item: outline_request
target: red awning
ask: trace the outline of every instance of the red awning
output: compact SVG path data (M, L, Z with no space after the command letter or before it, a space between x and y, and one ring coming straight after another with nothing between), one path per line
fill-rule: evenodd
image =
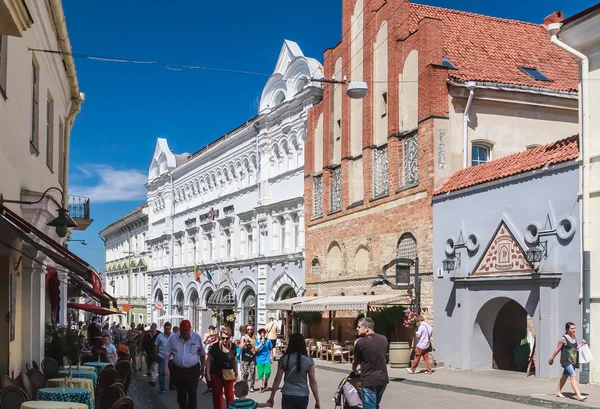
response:
M111 296L102 290L102 281L93 267L45 234L21 217L0 203L0 220L4 220L16 233L20 235L23 241L42 252L56 263L64 267L72 273L71 278L75 275L79 278L78 283L82 290L91 295L103 304L107 306L111 303L116 307L117 305L116 300Z
M93 313L94 314L103 316L115 314L123 314L123 313L99 307L89 304L68 303L67 308L77 309Z

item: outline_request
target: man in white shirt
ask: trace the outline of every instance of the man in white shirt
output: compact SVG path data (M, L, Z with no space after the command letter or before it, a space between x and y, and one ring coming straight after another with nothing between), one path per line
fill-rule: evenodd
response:
M159 374L159 393L161 394L165 393L165 384L164 361L164 356L168 341L172 334L171 329L171 322L166 322L163 327L164 331L157 336L155 343L155 354L158 358ZM170 383L170 387L172 386L171 377L169 377ZM170 366L171 361L169 361Z
M191 324L189 320L183 320L179 326L180 334L173 334L168 341L164 353L163 366L165 375L170 376L169 361L172 356L173 383L177 389L177 399L180 409L197 409L197 388L200 376L204 369L205 352L202 340L199 334L191 331Z
M425 361L427 374L433 374L429 355L432 350L431 338L432 336L433 330L431 325L425 321L424 317L421 314L418 318L419 324L416 335L418 340L415 350L415 359L414 357L412 368L406 368L409 373L414 374L416 370L421 358Z

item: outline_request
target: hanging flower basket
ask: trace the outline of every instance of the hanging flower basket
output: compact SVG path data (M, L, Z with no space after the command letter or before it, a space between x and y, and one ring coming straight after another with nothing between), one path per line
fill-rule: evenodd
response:
M236 318L235 314L231 314L227 316L225 317L227 318L225 318L227 322L234 322Z
M406 315L404 320L403 323L404 327L408 328L412 326L416 328L418 325L418 315L413 310Z

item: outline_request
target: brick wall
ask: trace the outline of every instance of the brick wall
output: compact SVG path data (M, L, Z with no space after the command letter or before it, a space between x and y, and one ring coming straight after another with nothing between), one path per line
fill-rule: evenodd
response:
M363 80L372 88L374 42L381 23L388 20L388 171L389 195L372 200L373 136L373 95L369 94L363 100L362 140L363 152L364 200L362 204L349 208L350 187L350 99L344 94L342 105L342 211L329 215L331 172L332 128L331 124L332 84L324 84L324 94L322 102L310 109L308 117L308 136L305 163L306 249L306 279L308 292L323 295L388 293L393 291L387 287L371 287L364 279L376 277L383 265L395 258L398 242L403 233L411 233L416 239L422 279L422 308L428 320L433 320L432 221L431 197L434 171L433 118L448 116L447 69L440 66L442 57L441 41L441 21L434 19L424 19L419 23L417 31L411 34L408 29L409 3L401 0L390 1L376 13L371 12L382 5L382 0L364 0L363 62ZM418 185L407 189L400 189L398 166L403 158L402 136L398 135L399 128L399 88L398 80L406 58L412 50L417 50L419 55L418 120ZM325 78L332 78L336 58L343 57L343 75L350 75L350 20L354 10L355 0L343 0L342 32L346 33L339 44L324 53ZM313 198L312 183L314 156L314 132L320 113L324 120L323 153L323 188L324 216L313 220ZM342 255L342 267L335 277L328 272L328 249L334 244L340 247ZM368 250L368 269L360 271L355 268L355 255L360 246ZM313 275L310 264L316 258L320 264L320 274Z

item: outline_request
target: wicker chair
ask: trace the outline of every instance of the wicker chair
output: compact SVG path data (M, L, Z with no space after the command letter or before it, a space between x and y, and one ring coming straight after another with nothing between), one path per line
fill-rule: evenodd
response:
M132 370L132 367L129 361L123 360L121 360L116 363L115 368L118 374L118 376L117 381L123 383L124 383L127 377Z
M27 373L25 372L21 372L20 375L21 383L22 381L24 391L26 392L29 398L29 400L35 398L33 385Z
M3 409L20 409L21 405L25 402L29 400L29 398L26 393L26 392L19 388L15 387L8 387L0 390L0 407Z
M126 396L116 401L110 409L133 409L134 405L133 401L130 397Z
M127 393L129 386L130 386L133 374L133 370L132 369L125 380L123 386L124 384L125 392Z
M30 380L33 387L33 391L32 398L35 399L37 395L38 390L45 387L46 381L46 379L44 375L41 371L34 369L33 369L29 372L28 376Z
M33 359L32 364L33 369L37 369L39 370L40 368L36 361L34 360Z
M4 376L0 377L0 389L11 387L15 387L16 386L15 383L11 377L7 375L2 375Z
M41 368L43 373L47 380L48 379L55 378L59 376L60 367L57 361L51 358L45 358L41 363Z
M117 382L118 378L118 373L114 368L108 367L103 369L98 376L96 391L97 394L102 393L102 391L111 385Z
M101 393L97 396L96 400L95 409L111 409L115 403L125 396L125 394L122 388L116 384L107 387L103 389Z

